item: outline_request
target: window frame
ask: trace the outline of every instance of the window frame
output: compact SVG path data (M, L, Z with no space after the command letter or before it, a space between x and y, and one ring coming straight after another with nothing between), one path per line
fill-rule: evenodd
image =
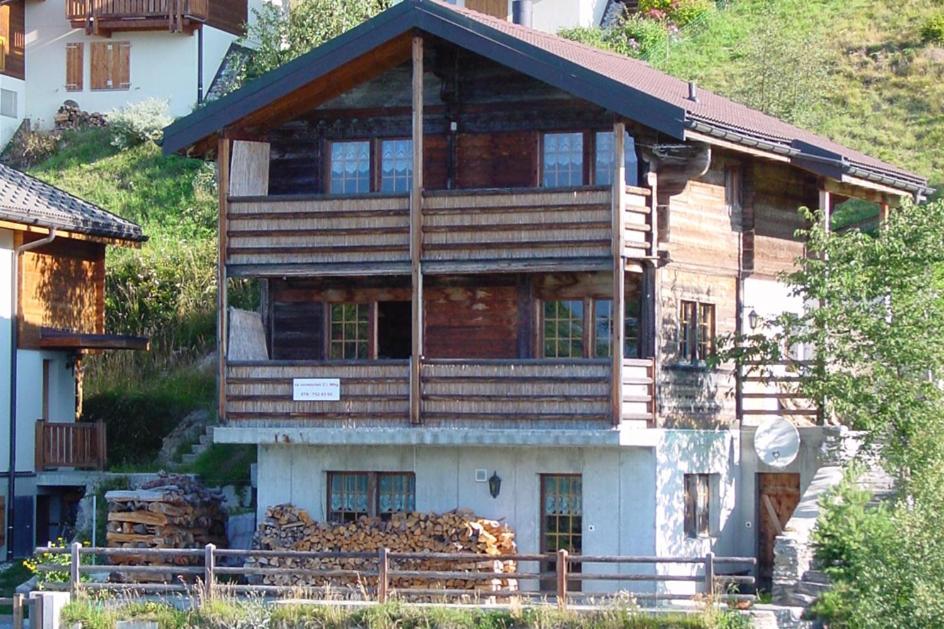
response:
M681 363L704 364L715 351L716 347L716 304L694 299L681 299L679 303L678 330L678 356ZM703 320L707 314L707 322Z
M398 135L381 137L365 138L327 139L324 143L322 163L323 179L323 189L325 194L341 196L362 196L372 194L395 195L408 195L412 186L412 176L414 171L412 141L412 137ZM367 190L354 192L337 192L333 184L334 146L349 143L366 143L368 147L368 165ZM410 142L409 163L409 184L406 190L400 191L383 191L383 146L384 142Z
M376 302L325 302L325 309L324 354L327 360L347 361L370 360L374 358L376 353ZM333 337L334 321L334 306L355 306L358 311L363 307L367 307L367 338L348 341L343 338L337 342ZM362 342L366 344L366 356L350 358L344 357L343 344L351 342L356 345ZM339 358L333 355L332 350L336 343L341 343L342 349L342 354ZM341 321L342 327L348 321Z
M374 191L374 183L375 171L373 143L372 139L338 139L327 141L324 152L325 158L325 167L324 171L325 183L324 188L328 194L343 196L355 196L368 194ZM339 192L335 190L333 173L333 169L335 162L334 149L335 145L341 145L345 144L367 144L367 163L368 167L367 178L367 191L343 192Z
M409 194L412 186L412 177L414 171L412 137L404 137L397 136L389 137L377 138L375 143L376 151L376 157L374 161L376 164L376 187L375 191L384 194ZM406 189L401 191L396 190L386 191L383 189L384 177L383 144L387 142L405 142L409 144L409 161L407 183Z
M571 513L566 515L572 526L574 518L580 517L580 529L578 533L574 533L572 529L567 534L569 542L568 547L571 554L581 554L585 535L583 505L584 507L583 477L582 473L539 473L539 548L541 553L551 553L557 550L549 550L548 538L552 534L557 540L561 539L559 522L562 516L556 514L557 531L551 532L548 528L548 518L550 514L546 514L547 482L551 479L566 479L571 480L576 478L579 482L580 510L579 517ZM556 568L556 561L550 560L542 564L541 572L554 572ZM568 581L568 589L574 591L580 591L582 582L578 580ZM552 580L546 579L541 581L541 590L553 590L554 584ZM581 572L581 564L575 564L570 567L571 572ZM579 546L574 553L573 541L576 536Z
M718 474L709 473L685 473L683 477L684 513L684 526L686 536L690 538L704 538L714 536L716 528L715 524L716 498Z
M545 159L546 139L547 135L582 134L582 179L580 186L563 186L564 188L581 187L599 187L612 185L612 177L609 182L600 183L600 178L597 171L598 161L598 134L614 133L613 129L597 129L588 130L558 129L539 132L538 137L537 172L537 187L552 189L562 186L545 186ZM633 162L635 171L625 170L631 182L625 185L637 187L640 185L639 174L639 158L635 151L636 137L627 129L624 134L631 140L625 144L627 153L631 150L635 156Z
M415 511L416 501L416 482L415 471L360 471L328 470L326 474L325 510L324 514L326 522L343 523L354 521L363 516L370 517L378 517L384 520L389 519L393 513L409 513ZM339 476L362 476L366 478L366 496L367 512L342 512L358 514L353 516L353 520L338 519L332 515L336 512L332 509L333 487L333 480ZM380 482L382 478L387 478L401 476L408 480L406 486L412 491L412 495L407 494L411 508L403 511L381 513L380 508Z
M624 164L626 177L631 178L629 182L623 181L626 186L639 187L639 160L635 145L635 138L627 128L624 132ZM592 186L612 186L612 176L609 181L601 182L599 168L599 135L604 134L614 137L615 131L611 130L598 130L590 132L592 140L591 152L592 162ZM633 155L632 168L626 163L628 155ZM612 162L613 155L611 151L610 156Z
M612 298L607 296L588 296L576 299L537 299L536 349L535 354L540 358L552 360L594 359L603 360L612 356L612 327L613 323ZM546 304L554 302L578 302L582 302L583 320L581 328L582 340L582 350L580 355L568 357L548 356L546 352ZM606 355L597 355L597 321L600 302L606 302L610 304L608 344L608 350ZM634 342L634 357L638 357L640 353L638 344L641 333L639 326L639 317L636 317L636 334L629 335L626 326L630 318L626 316L624 310L624 354L627 358L631 357L627 351L628 343L631 338Z
M587 132L582 130L554 130L540 133L540 139L538 147L538 188L555 189L561 188L566 189L587 186L590 179L588 177L587 142ZM581 144L580 155L580 183L576 185L569 184L565 185L556 184L552 186L546 184L545 180L546 170L546 165L545 152L547 148L547 140L548 136L562 136L567 135L579 136Z

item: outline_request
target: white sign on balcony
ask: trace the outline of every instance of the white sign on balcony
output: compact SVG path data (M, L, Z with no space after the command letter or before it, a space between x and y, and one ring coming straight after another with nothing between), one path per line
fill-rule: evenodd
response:
M337 378L322 378L318 379L306 378L295 378L293 381L293 401L340 401L340 380Z

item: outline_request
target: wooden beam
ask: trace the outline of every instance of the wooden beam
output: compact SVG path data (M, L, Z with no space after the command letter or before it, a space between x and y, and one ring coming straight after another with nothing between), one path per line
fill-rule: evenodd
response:
M230 170L231 140L224 135L217 142L217 168L219 203L218 224L218 235L217 306L217 347L218 369L218 420L223 423L226 418L226 374L227 312L228 306L226 265L227 261L228 200L230 189Z
M57 239L70 238L68 239L78 240L110 245L140 248L143 243L139 241L127 240L115 237L98 236L65 230L56 228L57 234ZM13 231L31 233L44 236L50 234L50 229L46 227L7 220L0 220L0 229L8 229Z
M842 182L832 179L825 179L822 183L821 188L832 195L841 197L862 199L879 204L887 203L896 204L904 197L909 196L908 193L883 186L879 186L863 180L854 179L850 180L844 177Z
M412 178L410 198L410 245L412 296L412 344L410 378L410 419L413 424L421 424L421 364L424 344L423 339L424 326L423 317L423 277L421 265L422 249L423 119L423 71L423 40L421 36L414 36L412 40Z
M625 260L624 256L625 240L624 214L626 205L625 166L625 124L617 121L614 125L614 170L612 178L612 225L613 289L611 311L611 354L612 358L611 377L611 412L613 426L619 426L622 419L623 387L624 331L625 303Z

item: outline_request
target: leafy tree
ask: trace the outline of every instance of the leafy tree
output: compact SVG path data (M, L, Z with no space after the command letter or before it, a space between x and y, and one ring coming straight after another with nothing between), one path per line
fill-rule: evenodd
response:
M873 237L861 233L833 234L823 230L821 214L802 210L812 227L800 233L808 241L808 255L798 260L798 269L784 278L795 295L811 306L802 313L786 313L765 322L759 334L728 339L716 360L773 361L782 359L789 348L802 344L815 349L815 364L800 375L799 392L826 405L826 416L867 433L871 452L879 454L882 465L897 479L896 495L883 505L869 505L870 496L854 486L855 473L825 501L823 514L816 530L817 556L836 585L817 605L818 612L835 626L944 627L944 538L939 533L944 504L944 307L941 271L944 267L944 201L920 205L904 204Z
M254 10L256 20L247 32L247 39L254 43L256 50L248 62L245 71L247 79L252 79L297 57L367 20L390 6L393 0L299 0L290 3L287 10L265 2L261 9Z

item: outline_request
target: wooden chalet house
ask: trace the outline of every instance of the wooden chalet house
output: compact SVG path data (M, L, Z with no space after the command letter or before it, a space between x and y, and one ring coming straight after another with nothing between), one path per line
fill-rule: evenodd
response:
M86 484L86 470L102 470L106 460L106 441L104 425L76 422L81 410L82 359L88 352L118 349L147 349L148 339L109 334L104 331L105 249L107 245L136 246L146 239L138 226L12 168L0 165L0 431L0 476L0 513L3 519L0 538L8 557L30 555L34 547L56 537L70 517L74 520L75 503L81 498Z
M406 0L368 22L165 129L164 151L216 157L220 184L220 280L255 278L262 286L261 317L229 312L226 289L220 294L220 416L215 442L258 444L259 515L270 505L291 501L319 519L337 521L395 510L443 511L463 507L513 524L522 552L562 549L592 554L679 555L769 553L769 542L817 468L818 428L808 429L799 460L773 477L755 459L750 445L754 427L779 415L813 427L817 410L787 394L742 380L731 366L707 367L716 337L747 327L749 318L797 306L775 277L805 251L795 237L799 205L828 208L851 196L890 205L927 191L924 179L665 75L648 65L435 0ZM614 589L620 583L585 582L585 589Z

